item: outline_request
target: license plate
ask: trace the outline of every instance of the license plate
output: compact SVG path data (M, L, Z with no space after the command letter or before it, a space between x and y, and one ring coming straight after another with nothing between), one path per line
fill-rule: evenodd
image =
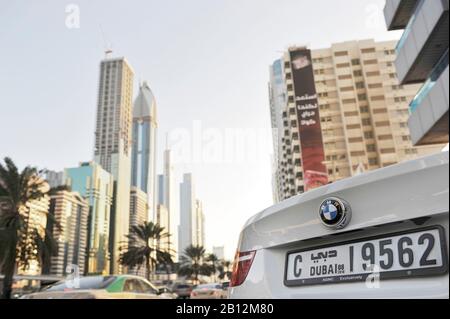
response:
M365 281L370 275L382 279L444 274L448 269L447 251L444 230L441 226L362 239L314 248L312 249L289 252L286 259L285 278L284 282L286 286L296 286L357 281Z

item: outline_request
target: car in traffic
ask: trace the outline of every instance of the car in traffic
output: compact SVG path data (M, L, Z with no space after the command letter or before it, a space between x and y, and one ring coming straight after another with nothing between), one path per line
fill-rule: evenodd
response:
M145 279L141 277L129 275L112 275L110 276L89 276L70 279L58 282L45 288L42 291L22 296L21 299L172 299L174 296L163 289L159 289Z
M293 197L265 210L249 219L241 232L229 292L230 299L315 298L319 299L406 298L449 298L448 272L449 240L449 153L445 152L401 163L335 182Z
M190 297L193 287L191 284L185 283L175 283L172 287L172 292L177 295L178 298L183 299L190 298Z
M170 299L177 299L178 297L178 295L173 292L172 289L164 285L162 286L157 286L158 293L162 295L163 293L166 296L170 297Z
M222 284L218 283L211 283L207 284L201 284L195 287L192 291L190 297L192 299L224 299L224 293Z

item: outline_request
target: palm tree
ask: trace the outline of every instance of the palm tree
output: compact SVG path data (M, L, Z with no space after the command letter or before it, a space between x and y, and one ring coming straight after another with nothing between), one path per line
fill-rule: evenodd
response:
M218 267L219 276L219 279L223 280L226 278L229 280L231 280L232 270L231 272L232 263L229 261L225 260L221 260Z
M216 280L216 275L218 270L219 258L214 254L209 254L206 259L210 264L210 268L214 283Z
M201 246L190 245L184 250L183 254L180 259L180 266L178 272L179 275L184 276L192 280L197 285L199 281L199 275L203 275L208 276L211 274L211 270L210 266L206 261L205 248Z
M55 251L56 245L50 232L46 229L45 225L29 225L30 211L29 204L34 201L42 200L46 195L48 191L48 185L43 178L40 177L41 171L29 166L20 171L10 158L4 158L4 164L0 163L0 273L4 274L2 298L9 299L11 295L14 274L17 266L23 269L29 269L33 261L37 261L41 266L49 260L51 256ZM52 216L47 215L47 219L52 219Z
M132 268L136 266L139 270L141 266L145 266L147 279L150 279L151 270L155 268L158 263L168 264L172 264L172 252L167 249L160 249L159 244L164 239L168 240L171 234L165 232L164 228L152 222L145 222L143 224L131 227L130 234L126 235L128 242L123 243L119 260L122 265Z

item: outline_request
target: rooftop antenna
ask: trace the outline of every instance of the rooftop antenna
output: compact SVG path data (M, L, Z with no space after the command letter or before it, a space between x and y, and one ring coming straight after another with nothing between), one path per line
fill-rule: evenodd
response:
M99 26L101 33L104 45L104 48L105 58L109 58L112 54L113 50L112 49L112 43L108 42L102 27L100 24Z

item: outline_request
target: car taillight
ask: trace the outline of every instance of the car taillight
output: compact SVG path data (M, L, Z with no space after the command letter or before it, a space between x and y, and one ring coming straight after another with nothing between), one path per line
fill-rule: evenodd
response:
M241 285L245 280L248 274L257 251L239 252L239 250L236 254L233 266L232 279L231 277L230 286L235 287Z

